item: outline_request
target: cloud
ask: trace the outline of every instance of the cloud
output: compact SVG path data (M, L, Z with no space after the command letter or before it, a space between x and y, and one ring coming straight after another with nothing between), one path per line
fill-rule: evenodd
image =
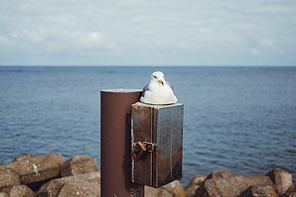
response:
M111 0L107 2L99 1L56 0L52 1L29 0L29 1L12 0L0 2L0 64L52 64L129 65L259 65L295 65L296 51L295 47L296 41L296 2L290 0L252 1L220 1L216 0L204 1L182 0L161 1L129 0L125 1Z

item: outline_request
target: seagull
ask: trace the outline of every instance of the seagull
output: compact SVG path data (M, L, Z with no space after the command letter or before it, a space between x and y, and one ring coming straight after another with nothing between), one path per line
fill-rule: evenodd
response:
M141 102L149 104L172 104L176 103L178 99L176 97L174 93L173 87L169 82L165 81L163 72L157 71L153 72L151 76L150 83L144 86L142 96L140 99Z

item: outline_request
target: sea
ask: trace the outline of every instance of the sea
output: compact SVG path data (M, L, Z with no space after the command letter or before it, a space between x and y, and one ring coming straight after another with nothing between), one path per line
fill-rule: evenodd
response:
M183 176L181 182L184 187L195 174L202 174L206 175L215 170L224 170L229 171L233 174L248 175L265 174L275 168L281 168L292 174L294 183L296 179L296 67L227 67L223 66L209 67L192 67L180 66L176 67L124 66L97 67L93 66L0 66L0 164L8 163L16 156L30 153L38 156L51 153L59 153L67 160L74 156L87 154L93 157L100 163L100 91L107 89L142 89L149 81L153 71L162 71L165 75L165 79L172 84L179 103L184 103L183 164Z

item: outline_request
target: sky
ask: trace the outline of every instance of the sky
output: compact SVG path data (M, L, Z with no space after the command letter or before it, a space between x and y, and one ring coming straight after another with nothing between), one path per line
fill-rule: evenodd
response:
M106 1L98 0L1 0L0 5L0 65L85 65L150 66L217 66L221 65L240 66L296 66L296 0L161 0L110 0Z

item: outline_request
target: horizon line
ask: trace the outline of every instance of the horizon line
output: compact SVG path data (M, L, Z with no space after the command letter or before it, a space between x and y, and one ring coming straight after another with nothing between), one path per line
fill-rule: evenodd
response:
M0 65L0 67L296 67L296 65Z

